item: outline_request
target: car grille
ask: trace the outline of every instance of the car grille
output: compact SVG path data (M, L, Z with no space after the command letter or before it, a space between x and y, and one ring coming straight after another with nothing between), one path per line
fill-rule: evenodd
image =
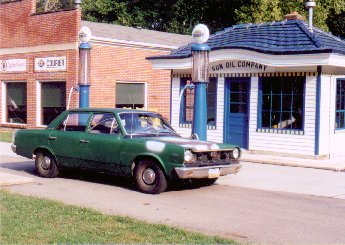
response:
M189 163L188 166L199 167L203 166L222 165L227 165L239 161L232 158L232 156L231 151L206 151L204 152L195 152L194 154L196 155L196 159L193 163Z

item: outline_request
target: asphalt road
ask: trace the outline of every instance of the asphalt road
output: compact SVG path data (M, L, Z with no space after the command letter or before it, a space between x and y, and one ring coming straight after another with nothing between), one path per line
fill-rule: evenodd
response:
M294 243L338 243L345 244L345 200L341 199L311 195L290 193L281 191L269 191L266 183L264 188L258 189L251 188L252 183L249 178L244 185L250 188L239 187L241 182L236 180L242 175L227 177L214 186L197 188L192 186L176 187L159 195L148 195L137 192L133 189L130 181L122 180L116 180L100 175L90 175L83 173L68 173L59 178L51 179L41 178L35 175L33 162L8 156L1 156L0 161L0 171L34 177L34 183L5 187L12 191L28 195L43 197L96 209L104 213L129 216L155 223L163 223L209 234L215 234L235 239L242 242L279 244ZM257 165L248 165L249 167L244 166L243 175L250 176L250 168ZM292 171L289 167L274 167L280 169L280 176L284 175L284 171ZM333 179L336 180L345 177L345 173L340 173ZM344 182L339 182L334 186L343 186ZM272 190L277 190L278 182ZM280 182L285 181L280 177ZM257 168L262 168L259 164Z

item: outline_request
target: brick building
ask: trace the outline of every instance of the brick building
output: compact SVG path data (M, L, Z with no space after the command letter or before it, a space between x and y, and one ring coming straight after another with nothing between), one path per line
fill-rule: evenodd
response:
M65 10L37 13L35 0L18 0L9 2L0 1L0 103L0 128L30 128L43 126L47 124L70 104L70 108L77 107L79 94L74 89L78 83L78 31L81 26L88 26L92 32L91 68L90 107L126 107L143 108L157 111L169 118L170 114L170 91L171 71L153 70L150 63L145 57L169 54L171 50L190 42L192 37L180 35L100 23L81 21L81 10L73 7Z

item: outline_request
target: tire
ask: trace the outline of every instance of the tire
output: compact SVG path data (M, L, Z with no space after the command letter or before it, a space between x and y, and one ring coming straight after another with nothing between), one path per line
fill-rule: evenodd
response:
M151 194L158 194L165 191L167 188L167 181L165 176L163 172L159 166L153 161L149 160L144 160L139 162L134 171L134 178L136 187L142 192L144 193Z
M59 170L57 166L56 161L52 155L52 154L49 153L45 151L39 151L36 155L35 163L36 169L39 175L46 178L52 178L56 177L59 173Z

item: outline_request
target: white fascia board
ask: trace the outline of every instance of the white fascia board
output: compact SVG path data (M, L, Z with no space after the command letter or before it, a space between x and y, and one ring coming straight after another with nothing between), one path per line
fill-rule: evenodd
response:
M90 41L91 43L109 45L122 46L126 46L142 48L151 48L165 50L171 50L179 48L178 46L174 46L166 45L156 44L141 42L130 41L117 39L108 38L104 38L95 36L92 36Z
M148 60L151 62L153 70L154 69L159 69L168 70L172 69L176 70L183 69L191 69L191 57L187 58L181 59L158 59Z
M332 66L345 67L345 57L343 55L337 54L331 54L329 60L329 65Z
M325 65L337 66L341 66L345 67L345 56L337 54L326 53L314 54L305 54L283 55L279 55L265 54L247 50L235 49L227 50L218 50L210 52L210 63L218 61L227 60L244 60L251 61L259 63L273 67L293 67ZM160 59L150 60L154 69L172 69L176 70L183 69L191 69L191 58L177 59Z

